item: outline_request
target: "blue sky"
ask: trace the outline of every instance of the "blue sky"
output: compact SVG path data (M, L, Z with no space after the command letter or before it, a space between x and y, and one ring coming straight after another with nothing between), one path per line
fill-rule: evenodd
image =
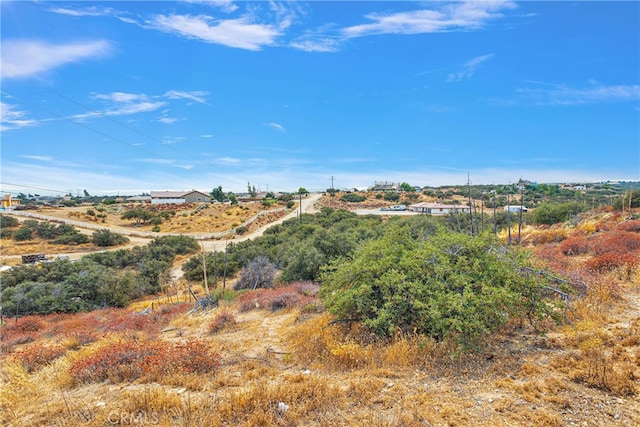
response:
M105 2L1 1L1 186L3 192L48 193L88 190L92 194L134 194L156 190L209 190L220 185L227 191L245 192L248 182L263 190L294 191L301 186L314 191L335 187L368 187L375 181L406 181L413 185L434 186L466 183L468 173L473 184L509 183L522 178L540 182L573 182L640 179L640 7L638 2L493 1L447 2L353 1L270 2L194 1L172 2Z

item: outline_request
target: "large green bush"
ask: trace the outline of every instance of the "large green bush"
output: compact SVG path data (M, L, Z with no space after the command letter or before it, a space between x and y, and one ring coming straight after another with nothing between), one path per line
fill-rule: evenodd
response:
M467 349L477 345L481 338L513 318L543 319L556 316L556 310L541 296L544 285L540 276L523 273L522 267L529 267L529 261L524 252L507 250L488 236L471 237L467 235L444 230L425 239L415 239L407 227L392 226L382 238L370 241L357 251L351 260L341 260L332 264L323 274L321 294L329 311L339 318L361 321L380 336L389 336L399 331L422 333L440 340L453 339Z
M569 220L572 215L575 215L586 210L586 206L582 204L574 202L558 203L547 202L539 205L534 211L529 214L532 222L536 224L542 224L551 225Z

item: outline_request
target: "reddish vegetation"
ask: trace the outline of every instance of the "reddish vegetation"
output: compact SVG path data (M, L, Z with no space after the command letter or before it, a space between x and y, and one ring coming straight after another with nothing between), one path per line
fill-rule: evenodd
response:
M619 222L620 218L616 216L608 216L593 223L590 227L593 231L592 235L585 236L585 227L569 230L563 229L562 233L566 233L566 238L559 243L553 243L559 241L549 236L538 238L535 250L538 257L545 261L549 267L558 273L575 277L587 281L592 280L594 274L617 273L619 278L625 280L629 280L640 265L640 235L634 230L640 230L640 221L634 220ZM560 234L556 232L554 236Z
M230 312L224 311L215 317L213 321L209 325L209 329L208 327L210 333L215 333L220 331L229 326L236 324L236 318L234 314Z
M176 373L180 374L213 372L220 364L220 357L208 347L206 343L196 340L191 340L181 344L169 344L159 341L148 341L129 341L110 343L98 349L94 353L74 362L71 367L69 373L75 383L97 382L107 380L115 383L123 381L130 381L142 377L149 376L153 379L166 373Z
M51 345L51 346L38 342L19 351L12 355L13 360L14 360L21 364L26 371L30 373L45 365L66 353L66 349L60 345Z
M273 289L259 289L253 292L247 292L239 295L239 311L247 311L256 308L271 309L272 311L305 306L313 301L318 290L318 286L314 284L306 282L296 283L286 286Z

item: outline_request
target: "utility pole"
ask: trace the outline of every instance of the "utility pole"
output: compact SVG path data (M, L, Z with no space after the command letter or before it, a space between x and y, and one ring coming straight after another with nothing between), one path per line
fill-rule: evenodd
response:
M331 183L331 199L329 200L333 200L334 194L335 193L334 188L334 176L332 176L330 177Z
M302 222L302 212L303 214L302 205L302 194L303 193L299 192L299 220L301 224Z
M209 290L207 278L206 261L206 254L205 249L203 243L201 243L202 251L202 263L204 282L205 291L207 295L208 297L209 295Z
M470 213L470 234L473 238L474 233L473 218L473 207L471 193L470 182L469 173L468 175L468 184L467 182L468 188L468 194Z
M225 240L225 251L224 262L223 281L223 290L226 289L226 281L227 271L228 251L228 240Z
M524 205L524 184L521 179L519 185L520 183L520 210L519 214L518 235L518 245L521 245L521 235L522 221Z
M494 188L492 192L493 194L493 212L494 232L494 236L498 237L497 236L497 220L496 211L497 207L496 194L496 189Z
M511 183L509 183L509 186L507 192L507 215L508 235L508 244L510 247L511 243L511 208L510 204L511 200L510 198L511 192Z

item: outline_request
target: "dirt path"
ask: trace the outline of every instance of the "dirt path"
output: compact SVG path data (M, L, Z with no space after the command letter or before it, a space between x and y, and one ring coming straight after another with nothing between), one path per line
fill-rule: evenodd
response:
M300 212L296 209L285 216L258 229L250 233L232 239L218 240L207 240L202 238L202 233L184 233L182 234L190 235L201 241L205 251L223 251L228 242L238 242L258 237L262 235L266 229L274 225L279 224L288 219L295 218ZM143 237L129 231L126 236L130 239L130 243L125 246L121 246L110 248L104 248L92 251L85 251L71 252L67 250L61 250L55 251L47 250L46 254L48 258L54 259L59 256L65 256L72 260L77 260L90 253L109 251L123 249L129 249L133 247L148 244L154 237ZM108 229L113 232L122 234L123 230L118 227L111 227L102 225L90 224L84 222L43 215L35 215L31 213L22 213L14 212L20 221L27 219L36 219L67 223L76 227L81 233L90 235L97 229ZM313 193L302 200L302 209L303 213L315 213L317 210L314 205L322 197L322 193ZM7 255L0 257L1 260L13 261L14 265L16 260L20 259L21 255ZM172 276L177 279L182 276L181 266L177 266L172 272ZM165 233L157 233L153 235L161 236Z

